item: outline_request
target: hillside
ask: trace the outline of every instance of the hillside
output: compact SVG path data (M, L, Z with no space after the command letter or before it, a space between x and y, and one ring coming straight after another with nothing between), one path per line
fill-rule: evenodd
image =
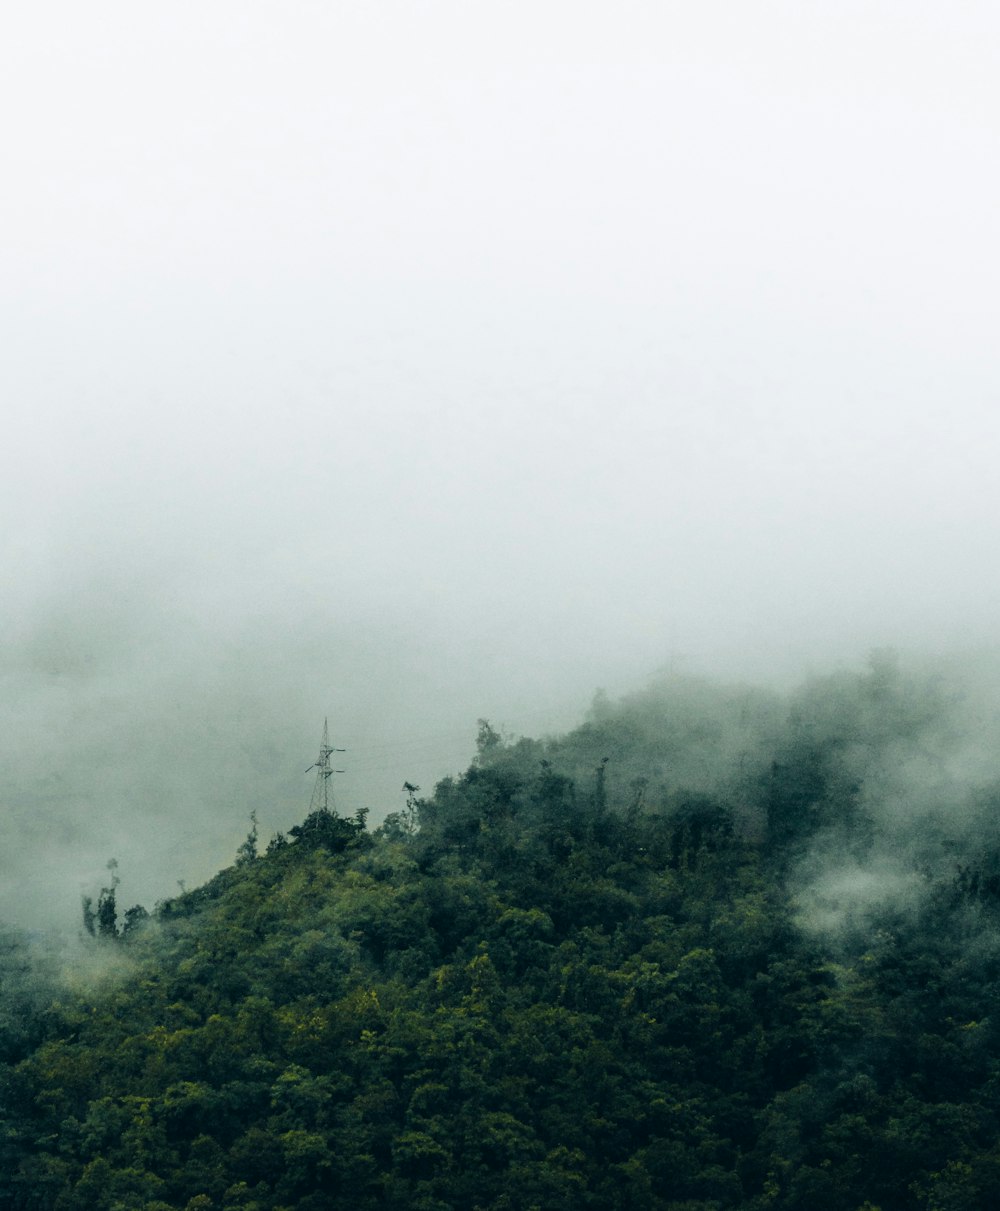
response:
M940 676L907 674L882 657L865 674L816 679L791 696L668 681L616 704L598 699L586 724L561 739L508 739L481 723L476 761L369 832L364 819L318 812L259 852L254 829L231 866L205 885L144 911L119 912L113 884L89 910L80 961L61 966L12 934L2 953L0 1205L23 1211L318 1211L339 1206L357 1211L618 1211L972 1211L1000 1206L999 860L995 771L970 739L968 706Z

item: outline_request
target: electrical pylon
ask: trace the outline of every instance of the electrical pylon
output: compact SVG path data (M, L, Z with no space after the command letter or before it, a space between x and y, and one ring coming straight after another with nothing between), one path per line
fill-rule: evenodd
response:
M343 770L330 768L330 755L335 752L342 752L346 750L332 747L329 742L328 722L325 718L320 752L318 760L306 770L318 769L310 806L310 814L317 812L330 813L334 805L334 798L329 787L331 774L346 772Z

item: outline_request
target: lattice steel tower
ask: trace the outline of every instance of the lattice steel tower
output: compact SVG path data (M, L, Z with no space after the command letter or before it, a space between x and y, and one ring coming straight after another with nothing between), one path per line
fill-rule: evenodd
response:
M335 752L344 752L344 749L332 747L329 742L328 722L325 718L320 752L318 760L306 770L318 769L310 806L310 814L317 812L329 813L334 806L334 798L330 790L330 779L332 774L345 772L344 770L330 768L330 755Z

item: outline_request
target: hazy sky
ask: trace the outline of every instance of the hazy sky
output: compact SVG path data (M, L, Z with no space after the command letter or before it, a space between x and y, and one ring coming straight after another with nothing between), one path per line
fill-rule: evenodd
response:
M37 3L8 14L0 56L4 164L0 478L3 559L0 913L47 898L71 904L112 854L147 900L229 862L256 807L266 831L290 826L305 812L323 715L349 751L337 789L342 808L395 809L403 777L425 784L467 763L479 714L527 734L573 724L598 686L624 692L660 666L759 678L860 660L876 644L940 648L995 642L1000 573L995 553L1000 397L994 335L1000 268L1000 10L987 2L553 2Z

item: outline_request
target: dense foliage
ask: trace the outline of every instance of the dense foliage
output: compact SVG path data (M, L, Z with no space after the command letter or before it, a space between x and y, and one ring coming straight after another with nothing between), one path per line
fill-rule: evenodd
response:
M1000 949L994 913L1000 879L990 786L951 787L952 801L906 819L879 809L903 794L902 770L915 770L913 803L954 730L953 699L937 682L908 680L883 661L864 676L812 683L789 702L745 692L662 685L614 707L599 700L588 723L562 740L509 742L484 723L473 766L423 799L410 786L406 807L370 834L364 820L317 812L259 854L255 826L233 865L205 886L143 912L117 913L115 879L85 911L87 969L60 978L12 934L0 944L3 1014L0 1018L0 1205L24 1211L312 1211L340 1207L360 1211L605 1211L973 1211L1000 1206Z

